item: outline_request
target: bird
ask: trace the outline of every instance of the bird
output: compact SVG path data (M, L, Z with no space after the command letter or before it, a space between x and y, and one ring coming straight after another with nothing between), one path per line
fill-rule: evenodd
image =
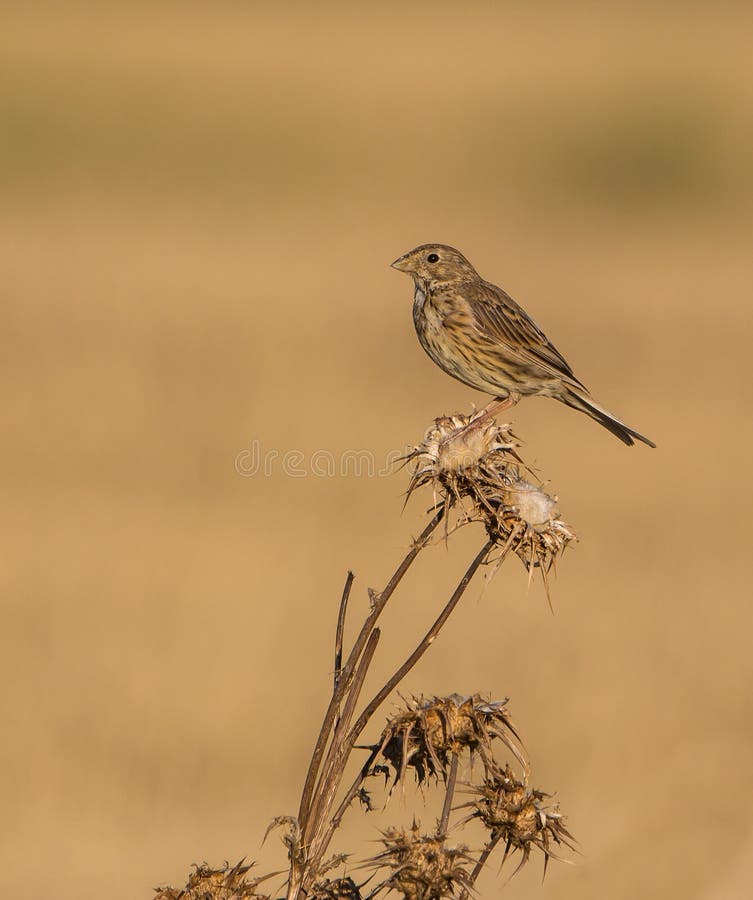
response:
M588 415L630 447L637 440L651 447L657 446L596 402L565 359L525 310L501 288L483 279L460 250L444 244L423 244L396 259L390 266L413 277L414 285L413 320L420 344L432 360L443 370L466 385L495 397L469 424L469 428L514 405L523 397L538 396L553 398Z

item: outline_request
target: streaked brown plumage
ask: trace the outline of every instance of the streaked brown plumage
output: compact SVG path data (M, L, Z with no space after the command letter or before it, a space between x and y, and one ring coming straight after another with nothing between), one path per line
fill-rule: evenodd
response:
M587 414L630 446L637 439L652 447L653 443L597 404L563 357L537 325L505 291L482 278L458 250L442 244L427 244L418 247L393 262L393 267L412 276L415 286L413 317L420 343L429 356L446 372L469 386L493 395L499 402L488 407L489 413L514 404L523 396L551 397Z

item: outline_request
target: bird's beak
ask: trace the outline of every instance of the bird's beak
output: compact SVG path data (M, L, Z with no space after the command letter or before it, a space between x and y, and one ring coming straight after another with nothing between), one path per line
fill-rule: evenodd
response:
M391 267L403 272L409 272L411 268L410 263L408 258L409 254L407 254L400 257L391 263Z

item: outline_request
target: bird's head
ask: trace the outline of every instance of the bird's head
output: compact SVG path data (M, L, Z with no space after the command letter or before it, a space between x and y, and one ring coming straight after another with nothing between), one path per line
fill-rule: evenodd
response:
M440 244L426 244L417 247L400 257L391 264L392 267L413 277L415 281L427 286L452 282L479 279L478 274L468 260L457 250L449 246Z

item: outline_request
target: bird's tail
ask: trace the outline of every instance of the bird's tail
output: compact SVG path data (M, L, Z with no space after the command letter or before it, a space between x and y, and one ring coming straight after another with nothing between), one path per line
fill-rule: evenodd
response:
M612 433L627 445L632 446L636 439L653 448L657 447L653 442L628 426L606 410L601 407L589 396L570 390L560 399L567 405L588 415Z

